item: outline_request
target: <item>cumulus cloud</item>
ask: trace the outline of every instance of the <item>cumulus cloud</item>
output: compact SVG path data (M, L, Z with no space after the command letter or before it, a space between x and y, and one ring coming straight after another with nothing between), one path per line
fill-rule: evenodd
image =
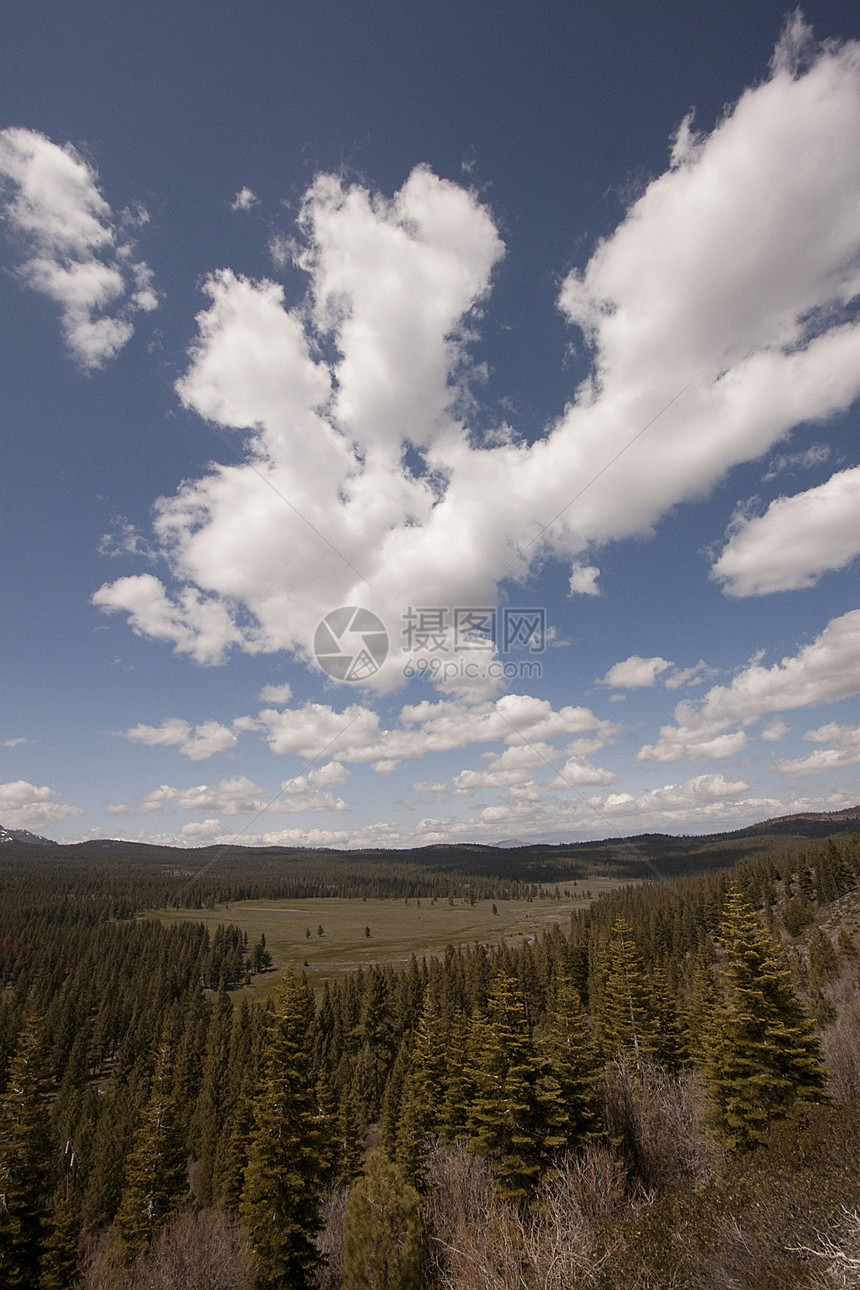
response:
M730 726L751 724L767 713L787 711L840 700L860 692L860 610L854 610L831 621L816 639L797 653L770 667L762 666L757 659L736 675L729 686L714 686L697 706L686 700L677 705L674 714L677 725L662 727L657 744L641 748L638 758L672 762L687 758L705 760L730 756L746 747L747 738L743 729L725 733Z
M318 758L324 750L339 761L370 765L380 773L389 773L400 761L416 759L432 752L447 752L480 743L504 742L515 747L528 747L533 751L517 763L526 765L534 752L552 738L589 734L588 749L594 751L614 735L616 728L611 722L597 718L590 708L567 706L555 710L549 701L525 695L509 694L492 701L468 703L461 699L405 705L391 728L382 727L378 713L362 705L353 705L340 712L325 704L309 703L300 708L264 709L258 719L273 753ZM501 769L509 770L514 762L507 762ZM585 751L581 746L570 753Z
M804 737L807 741L829 745L800 758L777 762L777 770L789 775L809 775L860 764L860 727L843 726L836 723L828 723L823 726L807 732Z
M287 703L292 696L292 689L288 682L279 684L270 684L263 687L258 694L258 698L261 703L266 703L283 704Z
M777 742L781 739L789 732L790 728L786 722L780 718L776 718L764 729L760 732L761 738L769 742Z
M647 658L634 655L612 666L598 684L621 688L655 687L657 677L675 665L659 656Z
M117 218L100 191L96 171L70 143L60 147L39 132L22 128L0 130L0 205L10 232L23 249L18 275L24 284L54 301L60 308L63 332L69 352L84 369L98 368L117 354L133 334L132 316L137 312L156 309L158 301L149 267L134 258L133 228L147 221L142 207Z
M244 185L236 194L231 206L232 211L247 211L251 209L259 203L259 199L252 189Z
M860 45L831 43L817 50L794 23L766 80L744 93L710 133L679 135L672 163L630 207L618 229L562 285L558 305L592 347L593 370L543 436L527 444L515 430L483 434L473 413L481 378L469 349L503 249L491 212L475 194L419 166L393 198L324 174L306 192L289 257L307 274L307 296L293 305L275 281L245 279L225 268L212 274L179 394L188 408L243 437L244 462L214 468L157 503L153 537L166 567L163 581L145 573L106 584L94 597L101 609L128 613L132 628L202 662L219 662L229 650L288 651L311 663L314 630L325 613L342 605L363 605L380 615L392 639L389 660L367 684L383 692L403 685L401 623L409 605L485 605L503 579L523 579L547 557L571 562L571 591L594 594L597 576L589 555L608 542L648 533L673 506L706 495L732 467L771 452L800 422L821 421L847 408L860 394L860 322L850 310L860 287Z
M30 742L26 737L21 736L19 737L14 737L4 740L0 746L5 747L12 748L24 745Z
M833 474L823 485L789 497L782 496L772 503L764 515L758 517L738 516L731 526L729 539L722 553L712 566L711 575L729 596L744 597L813 586L826 572L846 567L860 552L860 466Z
M596 597L600 592L597 582L600 572L598 566L584 564L574 561L569 581L570 591L574 594L583 594Z
M4 827L11 829L22 829L34 831L68 818L84 815L82 808L62 803L58 792L47 786L36 786L23 780L0 784L0 821Z
M233 731L214 720L207 721L195 726L180 718L167 718L158 727L142 724L124 731L122 736L132 742L155 747L176 746L179 752L193 761L204 760L217 753L225 751L236 746L238 740Z
M111 815L148 814L176 809L187 811L201 811L230 816L256 814L261 812L298 814L308 812L346 810L348 805L342 799L334 797L304 775L283 782L277 795L269 793L246 777L236 777L210 785L206 784L185 788L162 785L148 793L135 805L111 804L106 809Z

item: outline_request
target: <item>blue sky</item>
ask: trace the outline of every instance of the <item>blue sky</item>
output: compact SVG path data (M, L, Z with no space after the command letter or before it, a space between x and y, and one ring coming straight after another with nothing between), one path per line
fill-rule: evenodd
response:
M857 448L860 383L860 18L854 5L707 4L334 3L11 3L2 16L0 127L3 613L0 617L0 824L67 840L112 836L194 845L222 841L349 846L711 832L794 811L855 805L860 754L860 459Z

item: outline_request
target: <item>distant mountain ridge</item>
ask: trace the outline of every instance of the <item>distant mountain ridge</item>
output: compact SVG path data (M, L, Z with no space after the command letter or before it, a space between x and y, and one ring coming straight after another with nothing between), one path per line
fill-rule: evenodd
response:
M592 867L607 862L630 869L631 862L648 877L648 867L675 874L730 865L743 857L778 847L800 848L810 841L849 832L860 832L860 804L834 812L807 812L771 818L737 830L699 835L647 833L582 842L564 843L527 842L514 838L488 843L436 843L420 847L339 849L324 847L244 846L239 839L232 843L188 848L104 838L66 844L23 830L6 829L0 824L0 850L13 846L59 849L62 854L112 854L176 861L179 857L255 853L287 858L310 855L356 861L366 857L478 872L516 869L533 870L536 880L552 880L580 862Z
M28 845L51 846L59 846L60 844L53 840L26 830L9 830L0 825L0 845L17 843Z

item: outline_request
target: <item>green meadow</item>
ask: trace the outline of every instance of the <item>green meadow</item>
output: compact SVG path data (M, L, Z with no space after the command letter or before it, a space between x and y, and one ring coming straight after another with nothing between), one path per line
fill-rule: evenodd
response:
M315 986L367 964L404 964L413 956L443 954L447 945L494 944L510 938L516 943L555 924L567 928L571 913L585 908L602 893L630 883L626 879L592 878L562 887L545 889L551 894L546 899L465 901L442 898L376 899L352 899L329 897L288 900L250 900L223 904L203 910L180 909L159 912L157 917L164 921L190 920L205 923L213 932L219 924L232 923L246 931L250 948L264 932L275 970L253 978L252 993L267 993L287 964L305 971Z

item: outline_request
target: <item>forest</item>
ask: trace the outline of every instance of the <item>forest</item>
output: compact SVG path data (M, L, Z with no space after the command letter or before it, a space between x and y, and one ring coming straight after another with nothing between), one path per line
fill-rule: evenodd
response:
M840 1287L860 1282L860 838L844 829L830 837L752 838L747 859L715 870L694 854L685 877L678 847L669 875L613 891L536 938L415 957L404 967L371 963L313 991L298 962L279 966L235 924L208 929L193 913L230 898L320 896L527 898L544 881L589 873L589 858L571 849L524 856L459 847L454 854L199 854L148 849L4 847L0 860L0 1285L38 1290L454 1290L639 1290ZM191 907L186 919L168 924L143 914L175 904ZM258 1000L245 983L278 971L278 986ZM602 871L625 862L603 854ZM626 872L644 879L634 856Z

